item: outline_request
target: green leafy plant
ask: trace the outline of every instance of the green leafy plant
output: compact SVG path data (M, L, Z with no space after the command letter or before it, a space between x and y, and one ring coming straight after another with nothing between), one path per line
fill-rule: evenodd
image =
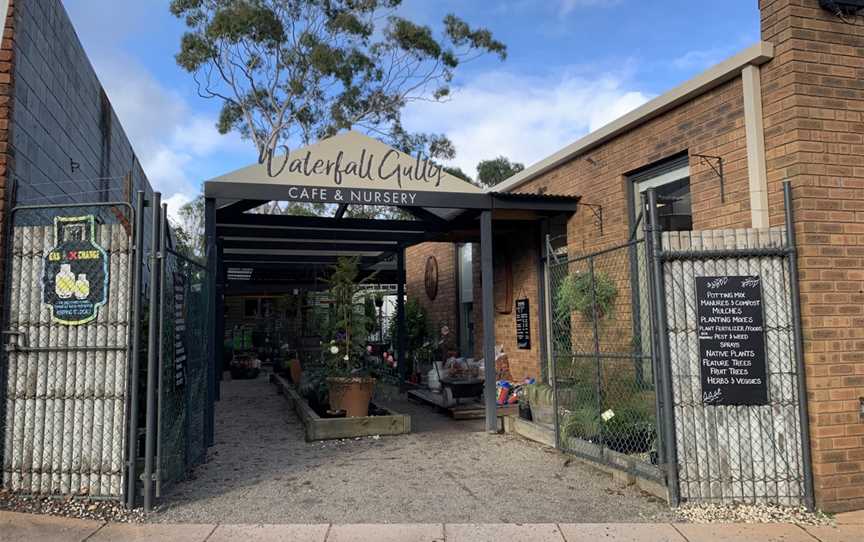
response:
M428 321L428 316L425 308L419 301L413 298L409 298L405 304L406 348L409 352L422 348L431 338ZM398 321L395 317L391 319L389 332L394 346L398 343Z
M361 356L363 356L368 334L365 298L361 294L359 286L373 279L374 273L358 281L359 269L357 257L340 257L333 269L332 274L328 280L329 292L332 302L328 329L335 335L330 341L324 343L322 353L332 376L345 376L354 375L362 369Z
M555 292L555 298L556 318L564 319L574 312L581 314L586 320L590 321L594 320L594 300L596 296L596 311L597 319L601 320L611 316L618 293L618 289L615 283L605 272L595 272L592 277L592 273L572 273L566 276L558 286Z

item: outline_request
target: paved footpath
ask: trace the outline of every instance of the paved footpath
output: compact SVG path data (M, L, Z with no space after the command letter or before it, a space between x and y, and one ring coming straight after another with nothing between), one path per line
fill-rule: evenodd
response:
M789 542L861 542L864 538L864 511L837 515L837 526L801 526L789 524L562 524L343 524L299 525L173 524L119 524L8 512L0 512L0 538L3 542L36 541L156 541L223 542L228 541L261 542L277 541L306 542L579 542L669 541L674 542L776 541Z

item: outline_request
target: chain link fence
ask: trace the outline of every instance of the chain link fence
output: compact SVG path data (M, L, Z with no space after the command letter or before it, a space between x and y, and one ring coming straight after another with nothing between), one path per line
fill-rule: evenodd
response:
M203 462L206 453L205 426L207 375L207 317L211 298L209 294L207 270L203 265L171 249L164 252L164 275L162 281L162 320L160 330L162 354L158 390L159 403L158 414L158 456L157 497L164 486L184 479L191 468Z
M658 439L655 382L652 360L651 320L646 255L643 241L639 240L586 255L547 263L550 303L550 343L552 358L551 398L552 408L546 413L532 405L532 417L539 423L554 423L559 446L563 450L660 481L664 477L658 466Z
M133 273L132 208L126 203L26 206L13 208L6 245L5 340L0 387L2 391L0 426L2 441L3 488L15 492L46 495L65 495L120 499L124 495L125 455Z

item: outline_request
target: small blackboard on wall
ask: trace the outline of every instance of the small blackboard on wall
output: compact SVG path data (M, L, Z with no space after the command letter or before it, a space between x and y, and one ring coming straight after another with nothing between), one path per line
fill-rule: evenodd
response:
M695 278L696 284L698 329L702 398L705 405L762 405L768 403L763 310L761 282L760 276L710 276Z
M520 349L531 349L530 329L529 300L525 298L516 300L515 304L516 308L516 327L517 347Z

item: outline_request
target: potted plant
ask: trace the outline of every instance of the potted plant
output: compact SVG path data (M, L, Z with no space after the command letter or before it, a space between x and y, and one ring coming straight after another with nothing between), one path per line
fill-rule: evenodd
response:
M360 291L359 285L369 281L372 275L358 282L358 257L341 257L333 269L333 273L329 280L330 294L332 303L331 326L335 336L330 342L324 345L324 356L328 373L327 384L331 411L345 411L348 417L367 417L369 404L374 391L376 379L370 376L362 364L368 332L364 299L357 299Z

